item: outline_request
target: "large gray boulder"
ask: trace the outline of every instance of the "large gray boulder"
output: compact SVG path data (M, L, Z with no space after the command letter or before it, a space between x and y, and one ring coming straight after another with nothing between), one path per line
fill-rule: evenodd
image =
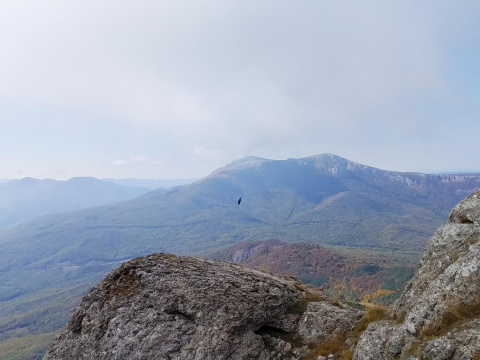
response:
M410 359L463 359L480 359L480 192L476 192L463 201L453 209L446 224L437 231L428 244L416 275L407 285L405 291L389 312L390 319L371 324L360 338L354 356L355 360Z
M85 296L70 320L43 359L180 359L184 360L259 359L302 359L308 356L315 358L332 350L332 344L339 343L343 347L349 343L353 352L354 341L348 337L362 316L362 312L328 301L319 290L311 288L292 278L279 276L228 263L217 263L212 261L161 254L156 254L130 261L108 275L104 281Z

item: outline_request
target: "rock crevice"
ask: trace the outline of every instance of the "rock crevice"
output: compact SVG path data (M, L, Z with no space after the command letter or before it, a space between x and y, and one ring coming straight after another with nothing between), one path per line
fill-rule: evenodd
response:
M233 264L161 254L152 255L130 261L108 275L103 282L86 295L68 323L47 353L44 359L144 359L148 358L193 360L248 359L302 359L315 351L319 344L330 341L339 335L345 336L362 317L362 313L349 307L334 305L317 289L308 286L292 278L270 274Z
M428 244L416 275L407 286L405 291L389 312L391 320L371 324L361 337L357 346L354 359L358 360L371 359L381 360L388 359L480 359L480 224L480 192L476 192L463 201L453 209L447 222L437 231Z

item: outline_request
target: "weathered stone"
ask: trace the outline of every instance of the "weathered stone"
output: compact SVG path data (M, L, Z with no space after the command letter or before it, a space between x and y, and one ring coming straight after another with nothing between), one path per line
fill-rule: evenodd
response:
M108 275L106 279L84 298L68 323L47 353L44 359L180 359L184 360L257 359L302 359L324 343L339 335L344 336L361 317L361 312L347 307L335 306L325 299L322 293L294 279L270 274L227 263L219 263L192 258L181 258L171 255L156 254L130 261Z
M333 337L340 336L353 329L355 325L362 317L362 312L354 312L350 309L339 305L335 306L328 302L316 302L308 304L307 310L304 314L298 326L298 334L304 339L312 343L320 343L325 342Z
M463 201L453 209L448 222L437 231L428 244L416 275L407 286L405 291L392 308L389 315L394 320L370 324L359 341L355 353L355 359L389 359L394 358L405 359L409 358L430 359L480 359L480 328L479 324L480 308L480 192L476 192ZM372 357L363 357L372 350L376 355Z

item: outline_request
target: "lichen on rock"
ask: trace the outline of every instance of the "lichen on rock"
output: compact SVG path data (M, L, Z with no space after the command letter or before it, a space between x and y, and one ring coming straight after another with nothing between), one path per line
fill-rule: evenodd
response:
M464 200L453 209L447 222L437 231L428 244L416 275L406 287L405 291L389 312L391 320L378 323L371 324L359 340L355 353L354 360L373 359L480 359L480 273L479 269L480 249L480 192L476 192Z
M259 359L303 359L322 343L330 341L339 334L345 336L362 317L362 313L349 307L334 305L324 297L323 293L292 278L274 275L228 263L220 263L193 258L184 258L162 254L154 254L147 257L130 261L108 275L103 282L86 295L70 320L46 354L45 359L180 359L184 360Z

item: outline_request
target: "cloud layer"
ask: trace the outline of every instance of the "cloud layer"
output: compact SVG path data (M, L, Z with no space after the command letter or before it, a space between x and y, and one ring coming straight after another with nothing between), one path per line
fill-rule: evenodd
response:
M41 3L33 1L4 1L0 6L0 47L4 56L0 57L0 130L21 134L18 140L35 144L34 149L45 153L41 159L47 167L59 167L73 176L87 169L95 176L184 177L201 176L235 158L250 155L278 158L305 156L325 152L332 152L367 164L390 169L423 171L460 170L480 170L480 162L460 154L478 153L480 145L475 144L479 111L478 42L480 9L475 1L443 2L319 1L141 1L47 1ZM26 152L14 161L5 159L3 172L11 174L14 166L25 169L32 166L32 156ZM52 160L55 145L70 157L70 163ZM138 164L133 175L119 170L121 161ZM144 154L145 159L163 159L154 162L132 160L132 154ZM42 147L35 135L50 139ZM15 147L5 145L4 154L13 153ZM79 144L85 144L85 158L80 155Z

